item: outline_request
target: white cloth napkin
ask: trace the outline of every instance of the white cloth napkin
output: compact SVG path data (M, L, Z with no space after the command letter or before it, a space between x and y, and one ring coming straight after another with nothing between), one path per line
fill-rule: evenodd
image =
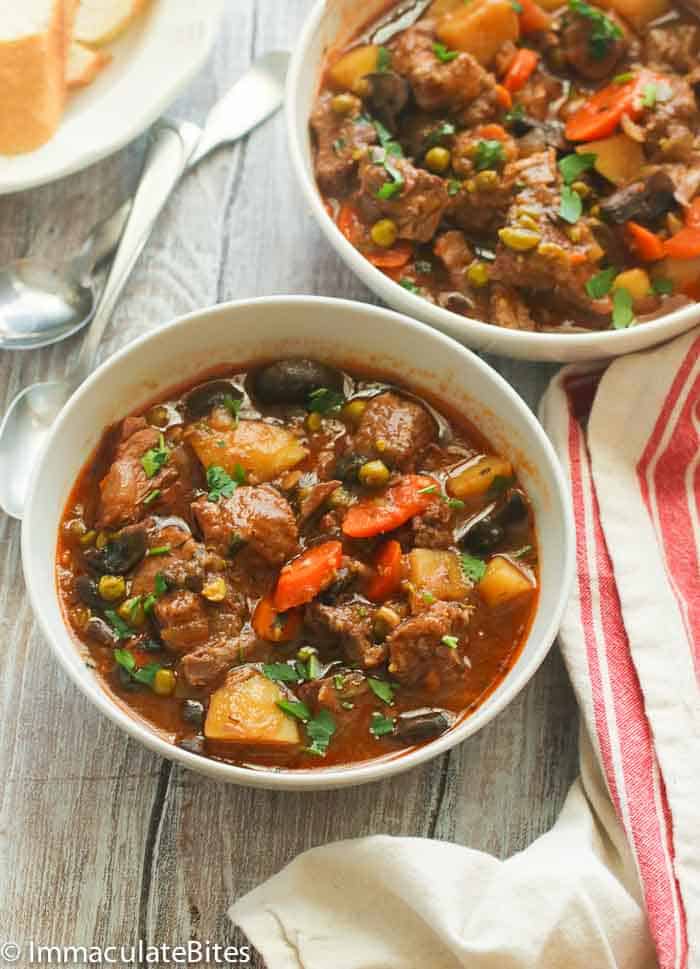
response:
M650 969L699 969L700 960L700 337L697 330L661 348L601 366L566 367L555 377L542 402L541 416L569 478L575 514L578 575L561 630L561 646L581 709L580 774L554 827L526 850L506 861L447 842L379 836L327 845L302 854L277 875L235 903L229 913L273 969Z

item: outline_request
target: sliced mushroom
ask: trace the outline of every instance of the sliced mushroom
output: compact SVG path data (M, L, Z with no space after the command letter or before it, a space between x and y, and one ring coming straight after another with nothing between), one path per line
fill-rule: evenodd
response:
M636 182L615 192L600 204L601 213L609 222L621 225L631 220L644 225L652 225L662 216L676 207L673 182L666 172L657 171L644 180Z
M254 394L265 404L301 404L306 403L310 394L322 388L339 392L343 391L344 379L340 371L313 360L298 358L294 358L275 362L259 370L253 378Z
M416 710L400 713L397 719L395 736L401 741L410 745L422 743L436 738L452 727L456 719L454 714L443 709L420 708Z
M102 645L114 648L118 646L119 642L118 638L109 625L101 618L94 616L87 621L85 629L87 635L98 642Z
M91 609L100 609L105 605L99 595L97 585L93 579L86 575L81 575L76 578L74 589L76 593L81 601Z
M241 390L231 381L223 379L216 379L197 386L186 395L183 401L186 417L191 420L197 420L209 414L214 407L224 405L227 399L231 399L235 401L240 401L244 398Z
M126 528L110 541L101 549L91 549L85 553L85 559L88 566L94 573L106 575L115 575L124 574L134 567L145 555L147 547L147 532L144 525L134 525Z
M204 707L201 702L189 699L183 701L182 711L183 719L196 726L201 727L204 721Z
M386 71L368 74L365 78L369 85L369 92L365 99L371 109L372 115L376 118L391 131L395 132L397 118L408 102L410 91L409 83L405 78L391 71Z

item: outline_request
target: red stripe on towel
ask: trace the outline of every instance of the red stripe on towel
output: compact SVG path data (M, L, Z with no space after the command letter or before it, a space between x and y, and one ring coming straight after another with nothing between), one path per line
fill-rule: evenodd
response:
M569 402L569 453L575 517L580 608L591 682L596 733L608 785L617 814L626 831L638 864L651 931L656 945L660 969L683 969L688 959L684 911L673 869L670 817L644 709L641 689L631 657L612 565L602 529L584 436L578 421L586 416L582 405L585 399L592 400L600 374L593 374L586 383L578 374L564 384ZM590 547L595 550L594 569L590 568Z

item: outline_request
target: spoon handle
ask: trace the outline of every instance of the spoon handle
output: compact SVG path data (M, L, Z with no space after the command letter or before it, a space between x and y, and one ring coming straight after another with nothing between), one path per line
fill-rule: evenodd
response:
M72 379L77 386L93 368L98 347L125 284L149 237L159 215L182 174L201 137L201 129L189 122L177 123L162 121L155 127L140 181L120 243L91 326L82 347Z
M66 267L71 276L79 281L84 282L101 262L113 253L117 246L127 222L132 206L132 200L128 198L116 212L96 225L77 254Z

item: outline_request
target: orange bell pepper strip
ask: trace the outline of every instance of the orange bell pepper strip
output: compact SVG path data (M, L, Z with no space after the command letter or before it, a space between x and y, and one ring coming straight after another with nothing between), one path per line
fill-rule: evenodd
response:
M284 643L297 638L301 630L302 624L301 610L295 609L280 613L274 606L271 596L264 596L258 603L254 611L252 621L253 628L258 638L275 643Z
M541 32L547 30L551 27L552 19L550 15L534 0L518 0L522 9L519 15L520 29L522 34Z
M390 598L399 588L402 580L402 551L400 543L395 540L389 540L380 547L374 561L375 574L370 580L366 589L366 595L372 602L383 602Z
M406 475L379 496L365 499L350 507L343 521L342 529L344 534L352 538L366 538L375 536L395 529L426 509L434 499L434 493L439 489L434 479L426 475Z
M664 255L679 260L689 260L700 256L700 228L686 226L670 238L664 242Z
M649 72L642 71L636 77L624 84L611 84L601 89L585 102L582 107L571 116L566 123L565 134L570 141L591 141L601 139L613 134L625 115L634 120L640 116L643 110L641 100L645 86L655 81L657 76Z
M311 601L333 581L342 561L342 544L338 541L331 541L311 548L284 566L280 573L272 598L272 607L279 612L283 612Z
M540 55L535 51L528 48L521 48L515 56L507 72L503 81L504 87L512 94L522 89L535 70L540 60Z
M664 242L657 234L633 221L627 221L625 228L628 244L643 262L649 263L660 260L664 257Z

